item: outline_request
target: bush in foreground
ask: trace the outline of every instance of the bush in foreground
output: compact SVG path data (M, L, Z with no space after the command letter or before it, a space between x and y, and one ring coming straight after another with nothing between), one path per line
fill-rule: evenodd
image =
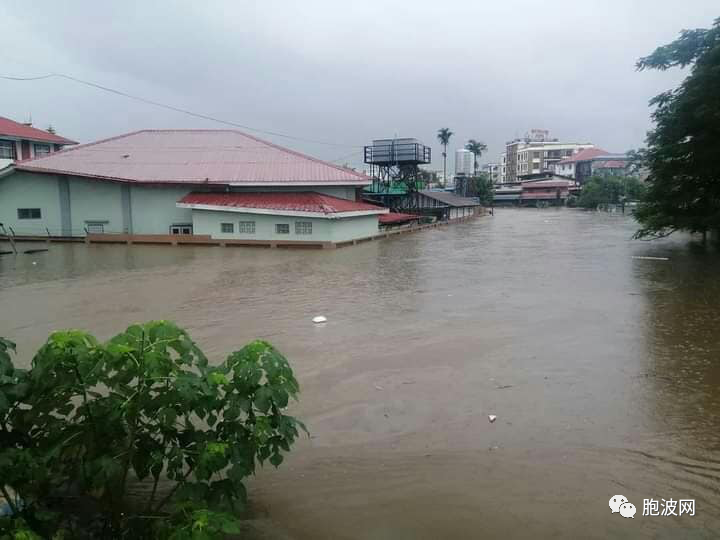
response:
M255 472L256 464L268 461L277 468L304 425L282 411L300 390L287 360L267 342L255 341L233 353L220 365L212 366L186 332L170 322L158 321L134 326L103 344L82 330L55 332L35 356L29 370L16 369L11 360L14 344L0 337L0 489L6 501L6 516L0 518L0 538L129 538L210 539L238 531L237 512L242 509L247 497L243 481Z

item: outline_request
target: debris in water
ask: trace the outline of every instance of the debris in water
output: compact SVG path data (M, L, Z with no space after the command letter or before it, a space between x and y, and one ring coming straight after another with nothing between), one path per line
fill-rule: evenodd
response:
M37 265L37 262L36 261L32 261L32 265Z
M632 259L645 260L666 261L670 259L666 257L641 256L632 256Z
M321 315L314 317L312 320L313 323L318 324L327 322L327 318L324 316Z
M375 385L375 388L378 390L383 390L383 387L379 386L380 385Z
M496 389L504 389L511 388L514 386L512 385L499 385L501 386L496 386Z
M494 415L490 414L492 415L488 415L488 420L489 418L490 423L494 423L496 421L497 417L498 416Z

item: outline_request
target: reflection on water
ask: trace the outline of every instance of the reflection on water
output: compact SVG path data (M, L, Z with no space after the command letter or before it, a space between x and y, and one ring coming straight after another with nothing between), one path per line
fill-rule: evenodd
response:
M301 402L292 409L309 424L313 437L302 442L279 471L264 471L250 486L254 502L280 528L297 538L443 538L492 537L635 538L715 537L720 531L720 413L720 280L720 253L680 237L651 243L630 240L635 227L629 217L553 209L547 210L497 210L495 217L339 250L301 251L201 247L49 245L49 253L0 257L0 333L18 342L23 364L53 328L84 327L105 338L135 321L170 317L186 327L211 357L218 358L255 337L267 337L289 356L302 384ZM696 498L698 515L679 519L642 516L642 500L650 498ZM634 520L609 515L608 498L620 492L639 508ZM316 327L309 321L318 313L328 317L328 324ZM669 262L633 259L638 256L669 257ZM497 414L498 421L489 424L487 414Z

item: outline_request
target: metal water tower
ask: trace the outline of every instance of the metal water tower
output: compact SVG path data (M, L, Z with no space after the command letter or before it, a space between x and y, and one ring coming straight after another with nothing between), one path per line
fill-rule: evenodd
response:
M412 138L395 138L391 139L377 139L372 141L372 145L364 147L364 162L370 165L370 174L374 180L372 191L376 193L383 193L402 192L406 193L418 191L425 188L425 182L419 174L419 165L431 163L431 148Z

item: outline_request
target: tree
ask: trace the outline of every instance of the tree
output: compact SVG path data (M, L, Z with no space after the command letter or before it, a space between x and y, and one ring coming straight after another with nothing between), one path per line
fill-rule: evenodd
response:
M266 341L255 341L228 356L225 361L212 365L184 330L164 320L134 326L103 344L86 332L75 330L53 333L33 359L30 370L15 369L10 359L15 345L0 337L0 489L10 509L10 516L0 517L0 538L116 538L221 539L225 533L239 533L236 512L243 507L246 495L244 480L267 460L277 468L304 425L283 411L300 390L286 359ZM131 494L130 483L146 482L146 488Z
M477 197L482 205L487 206L492 205L494 197L494 185L489 175L484 172L472 177L467 177L460 179L456 185L456 191L467 197Z
M447 146L453 133L449 128L442 128L438 130L437 138L443 146L443 182L447 182L446 166L447 154Z
M487 148L487 147L484 143L477 141L471 138L465 146L465 149L473 153L474 165L474 175L477 176L478 172L478 159Z
M659 47L650 55L637 61L637 70L653 69L664 70L674 67L692 66L690 73L679 87L656 96L649 103L656 108L652 114L655 126L647 136L647 147L641 154L649 171L648 192L636 215L642 225L635 237L662 237L678 230L703 233L720 229L720 114L720 17L710 29L683 30L678 39L667 45Z
M645 186L643 182L634 177L610 176L596 176L590 178L583 186L577 205L584 208L593 209L603 204L619 204L625 201L635 201L643 198L645 193Z

